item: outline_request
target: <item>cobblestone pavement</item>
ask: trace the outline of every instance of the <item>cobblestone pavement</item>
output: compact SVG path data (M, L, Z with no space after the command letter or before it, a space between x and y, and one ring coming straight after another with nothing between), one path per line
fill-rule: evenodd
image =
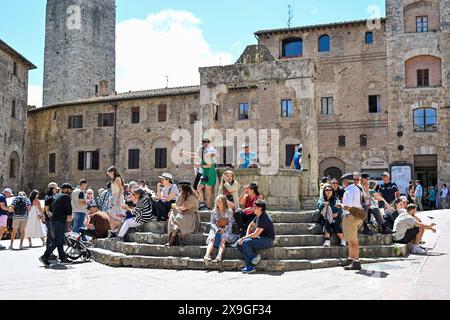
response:
M362 272L349 272L338 268L291 272L280 274L260 274L246 275L234 272L183 271L136 269L126 268L116 269L93 262L76 264L50 269L43 268L37 258L44 252L42 246L20 251L0 251L0 272L2 280L0 299L175 299L250 299L246 291L251 287L253 299L435 299L450 299L450 258L449 254L450 234L450 210L444 211L423 212L419 215L426 223L435 222L438 226L438 233L427 232L425 236L425 247L433 248L428 256L412 256L404 261L364 265ZM40 239L35 239L35 245L40 244ZM8 241L3 241L2 245L9 245Z

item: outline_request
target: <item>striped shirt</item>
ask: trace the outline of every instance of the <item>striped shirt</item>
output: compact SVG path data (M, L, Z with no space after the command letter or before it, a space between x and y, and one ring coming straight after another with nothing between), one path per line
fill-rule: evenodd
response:
M155 219L154 218L152 207L151 199L147 196L145 196L137 202L136 207L132 210L131 214L134 216L134 220L138 223L146 223L151 221Z

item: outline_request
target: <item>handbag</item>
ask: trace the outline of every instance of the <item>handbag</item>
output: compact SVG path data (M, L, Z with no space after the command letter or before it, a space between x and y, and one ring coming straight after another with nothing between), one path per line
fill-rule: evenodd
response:
M357 218L363 220L365 220L366 219L368 215L369 207L365 202L364 199L362 191L360 199L362 208L353 207L348 211Z
M228 221L229 222L227 218L223 217L219 219L216 225L220 228L224 228L228 225Z

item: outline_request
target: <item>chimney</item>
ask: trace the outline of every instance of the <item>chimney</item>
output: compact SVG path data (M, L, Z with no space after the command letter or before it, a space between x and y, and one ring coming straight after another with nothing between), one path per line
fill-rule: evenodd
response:
M101 82L100 80L99 96L109 96L110 92L109 91L109 85L107 80L102 80Z

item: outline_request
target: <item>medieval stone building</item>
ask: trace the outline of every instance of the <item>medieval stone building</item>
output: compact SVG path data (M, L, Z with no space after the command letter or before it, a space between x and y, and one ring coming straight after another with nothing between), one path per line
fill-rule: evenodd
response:
M336 177L347 171L366 171L378 179L383 171L391 171L396 181L403 187L408 179L421 178L426 186L450 180L449 148L450 76L449 42L450 38L450 0L387 0L386 18L373 22L363 20L256 32L258 45L249 46L234 65L200 68L201 86L155 90L98 96L77 91L84 68L72 69L75 75L61 86L53 87L50 99L56 103L29 112L26 175L29 187L44 188L48 181L75 181L86 177L98 188L106 182L105 169L115 163L129 180L143 176L152 181L161 171L170 171L180 178L193 177L192 165L175 163L170 160L178 153L171 134L178 129L187 129L193 137L196 122L200 121L203 131L214 128L223 133L228 129L279 129L279 168L288 168L296 145L303 143L303 165L307 172L304 187L312 195L317 192L317 179L326 173ZM236 142L229 145L219 143L219 163L235 165L240 146ZM72 101L56 100L62 89L74 93ZM111 18L112 8L106 6L100 10L111 12L99 14ZM110 86L113 82L112 77L103 76L94 82L105 80ZM112 59L104 69L114 69ZM198 140L193 139L191 145L193 150Z

